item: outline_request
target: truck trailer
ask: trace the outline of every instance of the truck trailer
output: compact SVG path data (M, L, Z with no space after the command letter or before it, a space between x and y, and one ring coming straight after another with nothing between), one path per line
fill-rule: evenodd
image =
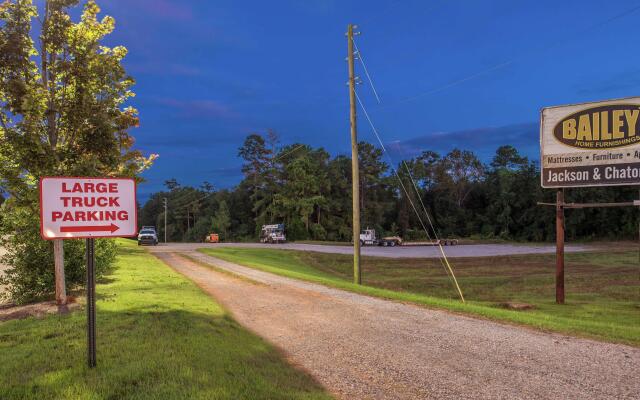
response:
M444 246L451 245L458 245L458 239L438 239L433 241L411 242L405 242L400 236L391 236L378 238L375 230L369 228L362 231L359 238L361 246L383 246L387 247L404 246L436 246L440 245Z

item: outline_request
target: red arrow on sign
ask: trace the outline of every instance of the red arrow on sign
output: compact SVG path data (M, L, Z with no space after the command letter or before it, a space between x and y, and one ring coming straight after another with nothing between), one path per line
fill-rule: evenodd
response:
M66 232L70 233L75 232L109 232L113 233L119 229L119 227L113 223L109 225L93 226L64 226L60 227L60 232L64 233Z

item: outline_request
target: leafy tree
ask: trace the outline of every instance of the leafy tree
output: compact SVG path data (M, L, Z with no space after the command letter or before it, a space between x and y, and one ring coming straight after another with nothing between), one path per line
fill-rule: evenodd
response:
M218 209L212 219L212 222L214 230L221 233L221 237L226 240L228 237L228 231L231 225L231 216L230 211L227 204L225 200L221 200L218 206Z
M207 181L204 181L202 185L201 184L201 189L205 192L209 193L214 191L214 185Z
M351 159L345 156L338 156L329 162L327 168L327 178L330 184L329 191L327 197L327 210L324 217L320 221L325 229L326 233L326 239L331 240L347 241L351 239L352 235L351 224L352 204L351 187Z
M521 156L516 148L510 145L503 145L497 149L495 154L491 163L491 167L495 169L515 169L520 167L528 163L527 158Z
M179 184L175 178L172 178L168 180L165 180L164 185L169 191L173 191L179 188L180 188L181 185Z
M38 233L38 199L37 180L43 176L133 176L150 166L155 156L147 158L133 148L133 137L127 132L138 124L137 110L123 105L133 94L129 88L134 84L120 63L128 51L123 46L107 47L100 43L115 28L113 17L98 18L99 8L94 1L86 1L79 23L72 22L70 10L79 1L67 0L50 0L45 2L43 15L38 16L37 9L30 0L3 1L0 7L0 185L10 196L4 207L0 236L8 252L3 261L12 267L3 281L12 285L14 297L22 299L52 290L53 258L51 243L42 241ZM77 285L82 274L76 268L83 268L82 254L73 250L77 244L69 240L65 244L66 251L67 287ZM33 291L29 291L21 282L40 282ZM41 22L38 30L32 30L33 20ZM39 37L34 41L29 34L40 31ZM108 249L99 246L97 252Z
M314 216L317 224L323 209L327 207L327 203L325 195L328 191L329 184L326 172L329 155L323 149L313 150L307 146L305 146L284 162L280 179L281 185L274 197L273 209L275 215L285 220L292 227L289 231L291 238L305 239L309 237L311 224Z
M358 143L360 178L360 205L362 218L362 222L365 226L376 227L380 232L384 220L390 210L394 208L395 204L395 199L393 195L387 174L389 167L386 163L382 161L383 151L369 143L365 142Z
M265 138L258 134L251 134L245 140L242 147L239 150L238 155L245 161L242 167L242 171L245 176L246 187L249 191L249 195L253 205L252 209L254 220L254 231L257 231L260 225L268 220L268 211L272 203L273 190L275 184L273 174L273 149L268 147Z
M462 207L477 182L483 178L484 168L482 164L472 151L464 150L454 149L441 160L438 178L441 184L448 188L454 196L455 206Z

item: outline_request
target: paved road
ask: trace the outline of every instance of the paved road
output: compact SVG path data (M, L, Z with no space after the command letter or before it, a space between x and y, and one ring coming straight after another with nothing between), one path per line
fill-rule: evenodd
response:
M525 245L503 244L479 244L477 245L466 245L448 246L442 247L448 257L471 257L528 254L555 253L555 245ZM342 254L353 254L351 246L322 245L289 243L283 244L237 243L228 243L212 244L202 243L198 244L188 243L171 243L170 245L180 249L186 250L205 247L230 247L253 248L269 248L320 252ZM417 246L383 247L362 247L362 255L391 258L437 258L441 255L437 246ZM565 251L572 252L589 250L590 247L582 245L567 245Z
M282 349L291 361L307 370L337 397L344 399L640 399L640 349L574 338L476 319L406 304L378 299L274 275L220 260L191 250L186 246L160 246L149 250L172 267L192 280L226 307L240 323ZM200 261L250 279L239 279L183 258L178 253L183 253Z

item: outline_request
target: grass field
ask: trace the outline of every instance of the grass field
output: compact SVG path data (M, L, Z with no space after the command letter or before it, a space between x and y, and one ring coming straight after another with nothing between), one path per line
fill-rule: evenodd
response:
M293 399L322 399L331 398L309 376L287 364L275 349L234 322L221 307L188 280L130 242L121 241L116 271L97 286L97 368L90 370L86 367L85 312L77 312L69 315L11 321L0 323L0 399Z
M352 256L346 255L267 249L218 248L200 250L205 253L227 260L277 274L310 281L374 296L416 303L559 332L640 346L640 269L637 252L629 249L566 254L566 305L556 305L554 279L555 255L526 255L452 259L451 262L467 302L463 304L457 300L455 290L438 259L395 259L363 257L363 286L352 285ZM507 310L500 304L507 302L527 303L534 306L535 310L521 311Z

